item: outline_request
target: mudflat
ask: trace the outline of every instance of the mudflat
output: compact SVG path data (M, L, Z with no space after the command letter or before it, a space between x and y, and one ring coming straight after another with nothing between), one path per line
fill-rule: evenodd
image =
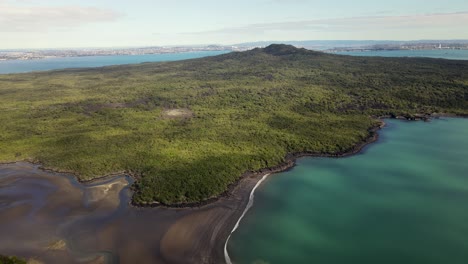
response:
M220 263L224 261L224 243L232 228L248 202L249 193L261 175L253 175L245 178L226 196L211 204L198 208L171 209L167 208L140 208L129 205L132 193L129 188L132 181L130 177L120 176L85 184L78 182L72 175L62 174L41 170L39 166L21 162L17 163L0 165L0 236L9 238L0 240L0 253L10 255L16 255L38 263Z

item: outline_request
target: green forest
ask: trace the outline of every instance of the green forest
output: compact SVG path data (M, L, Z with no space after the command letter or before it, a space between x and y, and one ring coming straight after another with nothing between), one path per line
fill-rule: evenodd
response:
M26 264L27 262L21 259L14 256L6 256L0 255L0 264Z
M244 173L281 164L288 153L307 151L332 154L346 151L369 136L369 129L377 123L376 117L384 115L409 117L416 114L446 113L468 115L468 61L419 58L354 57L330 54L296 48L286 45L271 45L266 48L183 61L64 70L19 74L0 75L0 162L28 161L40 163L46 168L73 173L82 180L88 180L105 175L123 172L136 176L134 202L141 204L156 202L167 204L198 202L221 194Z

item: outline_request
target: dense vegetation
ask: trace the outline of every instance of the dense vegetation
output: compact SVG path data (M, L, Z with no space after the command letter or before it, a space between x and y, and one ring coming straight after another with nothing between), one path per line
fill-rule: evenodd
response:
M39 73L0 75L0 161L32 160L58 170L74 172L83 180L115 172L128 171L140 176L136 184L135 201L174 203L199 201L221 193L247 170L256 170L281 163L287 153L305 151L335 153L348 149L368 136L368 129L376 123L372 116L387 114L406 114L438 112L468 114L468 61L453 61L437 59L351 57L314 52L283 45L273 45L268 48L179 62L150 63L89 69L64 70ZM193 114L177 117L166 115L164 111L169 109L182 109Z
M13 256L6 256L0 255L0 264L26 264L27 262L23 260Z

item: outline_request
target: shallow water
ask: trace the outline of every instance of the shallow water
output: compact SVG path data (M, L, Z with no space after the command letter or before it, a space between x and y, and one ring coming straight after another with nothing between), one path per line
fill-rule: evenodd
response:
M346 158L303 158L298 161L298 165L289 171L271 176L260 186L255 195L255 204L242 221L239 228L232 236L228 246L231 258L236 263L357 263L361 264L372 263L412 263L447 263L456 264L468 263L468 119L441 119L428 122L409 122L388 120L388 125L380 132L381 136L378 142L367 147L362 154Z

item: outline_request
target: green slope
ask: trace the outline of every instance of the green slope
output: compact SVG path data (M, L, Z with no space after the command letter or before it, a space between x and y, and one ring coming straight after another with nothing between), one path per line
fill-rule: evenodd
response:
M266 48L186 61L132 65L8 75L0 75L0 161L32 160L43 163L45 167L74 172L83 180L115 172L128 171L138 176L134 200L139 203L156 201L166 203L195 202L220 194L246 171L272 166L282 162L287 153L302 151L332 153L345 150L366 138L368 128L375 124L374 115L426 113L438 112L468 114L468 61L454 61L437 59L352 57L327 54L281 45L273 45ZM169 109L188 109L193 113L182 117L171 117L164 113Z

